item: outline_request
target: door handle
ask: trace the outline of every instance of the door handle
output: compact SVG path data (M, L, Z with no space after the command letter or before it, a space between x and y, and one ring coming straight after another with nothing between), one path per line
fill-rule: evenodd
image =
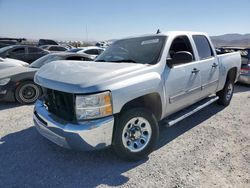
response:
M192 74L197 74L200 70L196 68L195 67L192 71Z
M212 66L214 68L216 68L218 65L219 64L213 63Z

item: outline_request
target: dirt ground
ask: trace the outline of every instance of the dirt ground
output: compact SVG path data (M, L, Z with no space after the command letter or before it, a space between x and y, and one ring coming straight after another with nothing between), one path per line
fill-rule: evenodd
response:
M32 114L33 106L21 106L16 104L0 103L0 187L54 187L58 186L63 187L102 187L111 186L134 187L238 187L250 187L250 87L242 85L236 85L235 92L231 105L226 108L213 104L170 128L162 126L160 130L160 137L158 148L145 160L135 163L130 163L119 160L114 154L111 149L93 152L81 152L63 149L48 141L38 134L32 123Z

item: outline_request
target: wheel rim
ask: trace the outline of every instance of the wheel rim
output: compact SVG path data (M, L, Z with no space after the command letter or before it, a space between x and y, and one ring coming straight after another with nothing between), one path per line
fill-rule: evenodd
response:
M152 134L152 130L150 124L145 118L141 117L135 117L128 121L123 130L122 137L122 141L124 146L132 152L138 152L143 150L148 144L151 138Z
M233 85L231 82L228 86L226 94L226 99L228 102L231 98L233 91Z
M35 101L39 96L39 88L33 84L27 84L23 86L22 86L19 91L19 96L22 101L26 103L30 103Z

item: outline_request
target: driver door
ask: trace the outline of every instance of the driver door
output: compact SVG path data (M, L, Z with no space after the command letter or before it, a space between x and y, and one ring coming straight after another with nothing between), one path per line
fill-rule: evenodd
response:
M168 95L168 99L167 115L178 111L196 102L200 99L201 89L201 82L200 67L200 63L193 58L193 61L174 65L172 68L166 68L166 80L165 84L166 92ZM183 51L191 53L194 58L194 54L193 49L189 39L187 36L179 36L173 40L172 44L169 51L169 58L172 58L175 53Z
M27 62L26 61L26 51L25 47L17 47L19 48L15 48L8 52L8 56L7 57L14 59L20 60L23 61Z

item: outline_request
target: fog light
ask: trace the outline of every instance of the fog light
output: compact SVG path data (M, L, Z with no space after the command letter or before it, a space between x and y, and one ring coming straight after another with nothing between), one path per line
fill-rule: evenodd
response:
M0 94L6 94L7 92L7 90L2 90L4 91L0 91Z

